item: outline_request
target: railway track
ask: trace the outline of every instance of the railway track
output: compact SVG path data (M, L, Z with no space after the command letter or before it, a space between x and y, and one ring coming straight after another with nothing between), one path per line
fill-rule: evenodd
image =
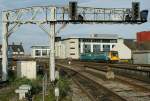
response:
M128 83L124 80L124 79L123 77L121 82L121 80L117 80L109 81L104 79L105 72L100 71L96 70L93 69L92 71L89 69L85 71L84 71L85 69L83 64L80 65L80 64L77 65L73 64L73 68L74 67L76 71L81 72L82 76L83 76L89 79L90 77L90 80L97 80L93 82L96 83L96 82L105 88L107 88L109 91L110 93L112 90L114 96L115 95L116 95L123 99L121 100L128 101L148 101L150 100L150 96L149 89L145 88L147 87L142 87L142 85L140 85L136 86L130 83L129 82L134 82L128 80ZM76 68L80 68L79 70ZM70 68L72 67L67 67ZM113 100L116 101L118 100ZM81 81L83 81L82 79ZM88 84L87 82L86 84ZM97 82L98 81L100 82Z
M111 67L114 73L118 75L124 76L126 77L135 79L149 83L150 83L150 68L146 67L139 67L138 65L138 67L134 65L122 64L114 64L100 63L86 62L82 62L76 61L72 63L76 65L78 64L81 65L85 67L92 68L103 71L107 71L107 67Z
M150 89L150 84L149 86L150 82L150 76L149 74L150 72L145 70L142 71L134 69L129 69L129 71L127 67L123 68L125 67L113 67L112 71L115 72L116 78L117 79L123 82L132 84L133 86L145 89L146 91L146 89ZM76 64L72 64L74 65L78 65L83 67L86 68L94 69L99 71L106 72L107 72L107 68L110 67L108 64L101 64L103 65L95 63L90 64L92 63L83 64L82 61L80 65L80 63ZM137 74L136 72L138 71L139 73ZM146 73L146 75L144 74L141 73Z
M61 65L57 65L57 67L61 67L61 68L63 67L64 69L63 70L67 71L72 78L75 83L81 88L84 93L86 93L86 94L91 100L92 101L126 101L125 99L108 89L103 86L99 83L93 80L88 78L88 77L77 72L73 70L68 69L64 67Z

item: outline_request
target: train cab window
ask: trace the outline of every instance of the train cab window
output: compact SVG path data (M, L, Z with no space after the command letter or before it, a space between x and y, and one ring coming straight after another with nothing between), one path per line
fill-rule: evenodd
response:
M118 56L118 52L112 52L112 56Z

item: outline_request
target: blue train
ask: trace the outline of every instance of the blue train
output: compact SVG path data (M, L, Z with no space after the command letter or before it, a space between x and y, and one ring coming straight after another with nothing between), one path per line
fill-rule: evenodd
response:
M120 60L118 54L118 52L116 51L100 51L102 52L94 53L81 53L80 56L80 61L88 61L103 62L118 62Z

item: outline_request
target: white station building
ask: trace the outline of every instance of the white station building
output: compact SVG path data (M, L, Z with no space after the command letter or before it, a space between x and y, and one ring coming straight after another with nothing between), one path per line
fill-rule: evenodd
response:
M30 47L32 48L31 56L35 58L48 58L49 56L50 51L49 46L34 46Z
M65 58L79 59L80 55L80 53L99 52L100 51L118 51L120 59L131 59L131 51L124 43L123 39L118 37L118 35L116 34L92 34L84 37L70 37L62 39L56 42L55 43L55 55L57 59L67 59ZM43 47L37 46L33 46L32 49L32 56L35 57L43 57L43 53L49 53L45 51L47 50L48 52L49 50L45 48L50 48L47 46L41 46ZM45 57L45 54L44 55Z

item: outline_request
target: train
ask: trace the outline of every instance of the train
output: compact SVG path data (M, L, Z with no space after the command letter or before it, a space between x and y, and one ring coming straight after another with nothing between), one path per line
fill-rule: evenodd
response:
M86 53L81 53L80 56L80 61L88 61L101 62L114 63L119 62L120 58L119 60L118 52L116 51L100 51L102 52L92 53L94 52Z

